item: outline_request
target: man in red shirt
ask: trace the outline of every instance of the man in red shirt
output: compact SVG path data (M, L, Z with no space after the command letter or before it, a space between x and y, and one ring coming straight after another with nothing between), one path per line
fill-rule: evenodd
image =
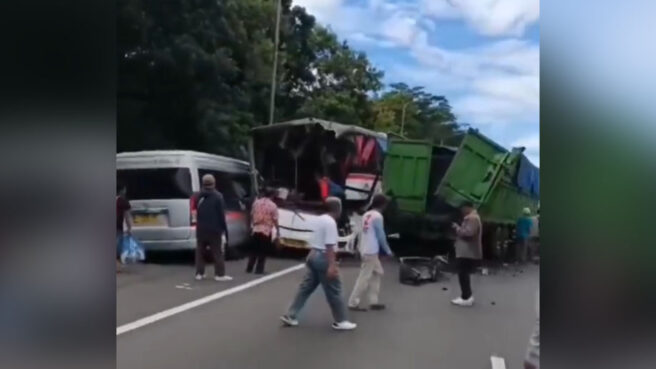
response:
M264 274L266 255L272 249L274 236L277 238L279 235L278 210L277 205L271 200L275 195L274 190L265 190L264 195L253 203L252 210L252 231L251 248L246 271L248 273L252 273L255 268L255 274Z

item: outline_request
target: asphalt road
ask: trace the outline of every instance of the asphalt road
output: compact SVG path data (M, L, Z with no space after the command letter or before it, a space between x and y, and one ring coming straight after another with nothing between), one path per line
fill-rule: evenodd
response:
M513 269L502 269L490 275L473 276L473 287L477 302L473 308L458 308L448 302L458 293L457 278L450 276L448 281L416 287L405 286L398 283L398 266L388 261L380 299L388 305L388 309L381 312L351 313L350 318L359 325L357 330L349 332L336 332L330 329L331 317L322 291L317 291L308 303L300 319L301 326L293 328L282 327L278 319L288 306L302 276L303 270L293 272L217 300L117 336L117 369L216 368L253 369L259 368L284 369L290 368L427 369L476 369L491 368L490 356L494 354L504 358L508 369L520 368L528 339L535 321L535 296L539 283L539 268L535 266L526 267L521 274ZM208 280L199 282L193 281L193 266L184 264L150 264L133 266L117 276L117 327L258 278L244 273L245 260L227 262L227 272L236 278L232 283L221 283ZM350 293L357 276L357 264L345 261L340 268L346 296ZM301 260L272 259L268 263L268 272L274 272L299 264Z

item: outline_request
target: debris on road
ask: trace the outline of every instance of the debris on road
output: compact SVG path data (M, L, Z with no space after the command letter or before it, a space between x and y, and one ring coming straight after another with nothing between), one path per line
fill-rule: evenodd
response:
M400 283L410 285L417 286L429 282L437 282L441 275L438 266L444 261L439 257L432 258L424 257L400 257L399 278Z

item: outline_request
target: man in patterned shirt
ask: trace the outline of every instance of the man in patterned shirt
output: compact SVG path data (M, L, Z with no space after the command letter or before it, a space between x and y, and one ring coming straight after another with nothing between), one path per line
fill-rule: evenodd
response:
M272 200L275 195L275 191L266 188L263 196L255 201L252 207L252 229L251 248L246 271L248 273L252 273L255 268L255 274L264 274L265 261L267 252L271 250L273 246L273 238L280 234L278 220L278 209L276 205ZM274 227L276 232L274 233Z
M369 307L373 310L384 310L386 306L378 301L381 282L384 271L379 258L380 254L392 256L393 254L388 244L384 228L383 216L382 214L388 203L388 198L382 194L376 194L373 198L370 210L364 214L363 219L362 234L360 243L361 265L361 269L348 303L349 309L357 311L365 311L369 309L362 305L362 296L367 291Z

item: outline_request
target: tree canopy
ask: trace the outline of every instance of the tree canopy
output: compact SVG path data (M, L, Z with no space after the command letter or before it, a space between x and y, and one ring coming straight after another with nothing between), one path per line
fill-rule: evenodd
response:
M250 129L268 121L274 43L276 0L119 0L117 30L119 79L118 84L117 151L153 149L190 149L240 157L246 156L245 145ZM303 8L291 5L291 0L283 0L279 50L279 67L277 78L275 120L279 121L309 116L367 127L385 132L400 133L403 105L406 109L404 131L407 137L438 140L457 132L458 126L447 99L427 92L421 87L410 87L402 83L384 87L382 81L384 74L370 62L365 54L354 49L329 29L317 24L314 17Z

